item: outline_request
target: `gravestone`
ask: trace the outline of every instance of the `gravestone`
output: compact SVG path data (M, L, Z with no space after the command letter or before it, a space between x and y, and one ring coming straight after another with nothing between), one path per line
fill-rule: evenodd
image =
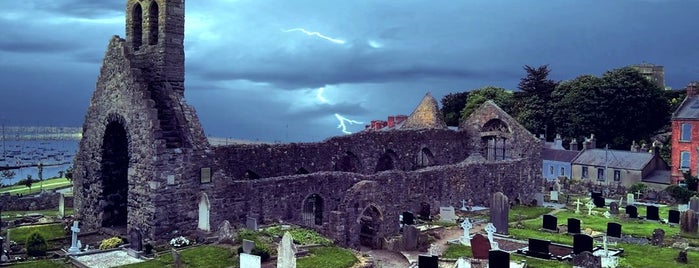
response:
M689 209L693 210L695 212L699 212L699 197L695 196L694 196L690 198L689 205Z
M463 228L463 233L460 239L461 244L468 246L470 246L470 229L473 228L473 224L470 222L469 218L465 218L463 222L461 224L461 228Z
M662 246L664 242L665 231L662 229L658 228L654 230L652 235L651 244L655 246Z
M553 202L558 202L559 198L559 192L557 191L550 191L550 201Z
M61 218L65 217L65 198L63 194L61 193L59 196L58 213L58 217Z
M182 263L180 253L173 248L172 247L171 252L173 259L173 268L180 268L182 267ZM241 268L243 262L241 260ZM254 266L248 266L251 267L256 267ZM259 267L258 265L257 267Z
M679 263L684 263L684 264L688 263L688 261L687 252L685 248L678 253L678 256L676 260Z
M73 221L73 225L70 229L72 233L71 236L71 246L68 251L68 253L74 254L80 252L80 248L78 247L77 242L78 242L77 235L80 231L78 227L78 221Z
M509 201L507 197L502 192L498 192L493 195L492 201L490 205L490 220L496 228L498 233L508 235L508 227Z
M544 202L544 195L541 193L535 193L534 197L534 201L536 203L531 205L539 206L543 206Z
M602 266L601 261L601 257L592 255L592 252L585 251L581 253L573 255L573 265L574 267L597 268L601 268Z
M418 268L439 268L439 260L438 256L430 255L419 255L418 258Z
M550 254L549 249L551 241L547 240L543 240L531 238L529 238L528 241L528 249L526 254L529 256L546 259L548 259L551 257Z
M591 201L593 200L589 200L586 204L587 205L585 205L588 210L588 216L591 215L592 215L592 210L595 206L593 202Z
M621 238L621 231L622 225L618 223L610 222L607 225L607 233L606 231L607 236L615 237L617 238Z
M572 234L576 234L581 233L580 222L580 220L575 218L568 218L567 223L568 233Z
M420 219L425 220L431 220L431 215L430 206L428 203L424 202L423 201L420 205L420 211L418 215L419 215Z
M252 255L247 253L241 253L240 256L240 267L253 268L260 268L261 266L261 257L256 255Z
M440 221L443 222L455 223L458 218L455 213L455 210L453 206L449 206L447 207L440 207Z
M572 203L576 205L576 208L575 213L578 214L581 212L580 209L580 205L585 204L583 203L578 199L577 198L576 202Z
M593 250L593 239L591 236L584 234L576 234L573 238L573 254L579 254L585 251L592 252Z
M246 229L257 231L259 229L257 221L257 219L252 217L247 217L246 224Z
M625 211L629 218L638 218L638 214L637 207L633 205L627 205Z
M294 246L292 235L288 231L284 233L281 241L278 246L277 251L278 254L277 259L277 268L296 268L296 254L297 250L295 244ZM244 265L240 267L245 267Z
M628 193L627 196L627 206L635 205L635 201L634 194L632 193Z
M591 191L590 194L590 199L593 200L598 197L603 197L602 192L597 192Z
M653 220L658 221L659 219L659 208L656 206L647 206L647 208L646 213L647 211L646 218L648 220Z
M403 249L407 251L411 251L416 249L418 244L419 230L413 225L408 225L403 228L402 245Z
M605 198L601 197L602 196L598 196L593 198L593 202L596 208L601 208L605 207Z
M619 214L619 204L615 201L613 202L611 202L609 206L609 210L610 214L617 215Z
M414 216L413 213L409 212L403 212L402 215L402 223L406 225L411 225L415 224Z
M674 224L679 224L680 222L680 215L681 215L680 211L676 210L670 210L668 214L668 222Z
M500 250L490 250L489 252L488 259L488 263L489 267L510 267L510 253Z
M471 246L473 258L478 259L487 259L488 257L488 253L491 249L490 242L487 238L480 234L475 234L471 240Z
M141 231L136 228L135 228L131 230L129 238L130 246L131 249L138 252L139 251L143 251L142 240L142 236Z
M605 211L603 214L604 217L608 219L611 217L611 213L608 212L610 211Z
M228 243L232 243L231 244L235 242L235 237L233 229L229 221L228 220L224 220L221 224L218 229L218 242L220 243L224 242Z
M682 232L689 233L697 233L697 214L691 209L690 209L682 213L680 221L680 228Z
M243 252L246 253L250 254L255 247L255 242L251 240L244 239L243 242L242 247L243 245Z
M687 204L679 204L678 207L677 211L678 209L678 211L683 212L689 209L689 205Z
M543 215L543 229L554 231L558 231L557 221L557 217L556 217L552 215L546 214L547 215Z

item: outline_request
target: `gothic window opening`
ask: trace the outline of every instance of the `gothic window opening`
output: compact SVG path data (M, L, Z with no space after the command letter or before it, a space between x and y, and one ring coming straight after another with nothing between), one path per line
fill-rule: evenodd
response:
M680 156L680 169L683 170L689 170L690 164L691 155L690 152L686 151L681 151Z
M158 43L159 29L159 10L157 2L153 1L150 6L149 11L149 45L155 45Z
M424 148L418 153L417 160L417 168L422 168L427 167L431 165L434 165L434 157L430 150L428 148Z
M485 123L481 131L481 134L484 150L483 154L487 160L494 161L512 159L512 144L508 140L511 136L511 132L506 123L498 119L493 119Z
M347 151L339 160L335 165L335 170L338 171L358 173L361 169L361 163L358 157L353 153L349 151Z
M108 124L105 131L102 147L101 172L103 189L102 192L102 227L113 227L126 226L128 218L127 215L128 211L127 207L128 199L128 173L129 161L127 133L123 125L116 121Z
M307 226L311 226L316 225L321 226L323 223L323 200L320 195L316 194L312 194L304 200L302 217L303 219L303 223Z
M142 31L143 23L142 18L143 14L142 13L142 8L140 4L136 3L133 8L132 13L132 31L131 35L132 45L134 50L139 50L142 44Z
M360 244L364 246L370 247L372 249L381 248L381 236L379 238L380 224L383 219L381 212L375 205L370 205L366 207L359 218L360 230L359 237L360 235Z
M378 172L395 169L395 161L397 160L397 156L396 153L391 150L387 150L378 160L377 165L375 171Z

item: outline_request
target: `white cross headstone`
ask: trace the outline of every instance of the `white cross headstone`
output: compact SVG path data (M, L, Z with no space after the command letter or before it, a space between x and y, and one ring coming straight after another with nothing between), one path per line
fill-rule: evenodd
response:
M71 240L71 246L68 251L70 253L75 254L73 253L78 253L80 252L80 248L78 246L77 234L81 231L80 230L78 227L78 221L74 221L73 224L73 226L71 228L72 233Z
M643 192L640 191L638 191L634 194L636 194L636 199L639 199L640 198L640 194Z
M634 194L630 193L628 193L627 196L627 206L630 205L635 205L635 201Z
M605 211L603 215L605 218L609 219L611 215L609 211Z
M580 205L583 204L578 198L576 201L577 202L572 203L576 205L576 208L575 213L578 214L581 212L580 209Z
M460 209L462 211L468 211L468 208L466 206L467 201L464 199L461 200L462 206Z
M606 235L603 238L603 246L604 252L603 250L604 256L608 256L608 239Z
M680 204L682 205L678 205L678 211L682 212L680 213L687 211L689 208L690 207L686 204Z
M493 238L493 234L497 231L496 227L491 223L488 223L486 227L485 226L485 230L487 233L488 240L489 240L491 244L494 242Z
M623 195L621 198L620 196L619 205L621 208L623 200Z
M462 244L468 246L470 246L470 230L473 226L469 219L470 218L465 218L461 225L461 226L464 230L464 232L461 238L460 239Z
M589 200L586 204L587 205L585 205L588 210L588 215L592 215L592 210L595 206L593 202L591 201L593 200Z

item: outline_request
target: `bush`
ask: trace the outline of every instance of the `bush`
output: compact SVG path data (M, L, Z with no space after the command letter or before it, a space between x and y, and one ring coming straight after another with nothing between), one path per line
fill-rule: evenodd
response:
M271 251L269 247L265 244L257 241L255 241L255 248L252 249L251 254L254 255L260 256L262 262L268 261L271 255ZM244 251L242 246L238 248L238 254L240 254Z
M34 257L41 256L45 256L48 249L48 245L45 239L41 233L35 231L30 234L27 239L25 245L27 248L27 254Z
M100 246L99 244L99 249L102 250L110 249L115 248L123 244L125 242L119 237L113 237L101 241Z
M637 192L645 193L647 191L648 187L646 184L642 183L636 183L632 185L631 185L627 191L627 193L633 193L635 194Z
M667 192L675 199L677 203L687 203L691 197L692 197L695 192L689 190L683 187L681 187L677 185L670 185L672 186L668 186L665 190Z

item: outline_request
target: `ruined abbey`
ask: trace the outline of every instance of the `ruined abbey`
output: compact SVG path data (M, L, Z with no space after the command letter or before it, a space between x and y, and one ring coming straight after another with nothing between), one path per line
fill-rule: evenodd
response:
M185 11L184 0L126 0L126 39L115 36L110 40L83 127L83 133L74 167L74 207L83 229L117 228L129 233L138 232L145 238L161 241L171 239L175 231L186 234L214 231L225 220L242 227L250 217L263 224L279 222L295 224L315 229L346 246L381 247L383 239L399 233L398 215L406 211L424 214L436 213L440 206L458 205L462 199L471 199L473 203L488 206L493 193L500 191L514 200L529 202L541 187L541 142L493 103L487 101L455 130L448 129L443 122L436 101L428 93L409 117L399 126L387 131L366 130L356 134L334 137L318 143L263 144L213 146L208 142L194 110L184 101L184 29Z

